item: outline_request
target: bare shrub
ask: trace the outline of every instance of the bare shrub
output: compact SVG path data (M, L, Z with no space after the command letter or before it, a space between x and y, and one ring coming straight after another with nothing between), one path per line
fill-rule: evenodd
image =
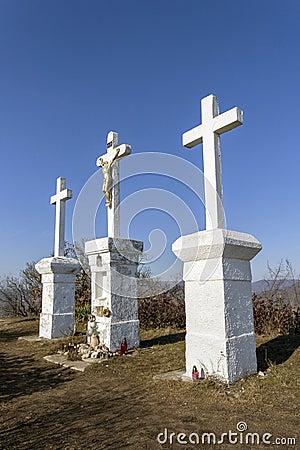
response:
M139 318L141 327L145 329L174 327L175 328L185 328L185 314L184 291L183 285L178 285L168 291L153 297L143 298L139 299Z

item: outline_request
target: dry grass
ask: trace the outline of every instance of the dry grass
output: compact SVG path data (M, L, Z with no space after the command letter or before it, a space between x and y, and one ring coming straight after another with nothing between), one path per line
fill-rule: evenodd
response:
M82 375L45 362L41 356L54 352L63 342L42 344L16 340L17 336L36 333L38 324L34 321L0 320L1 338L1 380L4 388L1 392L1 449L118 449L201 448L209 448L209 444L201 445L158 444L156 436L166 428L171 432L197 433L212 432L219 436L229 430L236 431L236 424L240 421L247 422L249 432L270 433L275 437L296 437L299 426L298 414L300 361L298 346L300 341L300 336L272 336L258 337L258 357L260 369L267 375L261 378L253 376L229 386L207 380L194 383L153 379L154 374L184 368L184 332L180 330L165 330L141 331L142 348L132 356L113 358L105 364L93 365ZM266 448L262 445L229 444L225 443L211 447L225 450L230 448L247 449ZM279 446L275 448L297 448L297 446Z

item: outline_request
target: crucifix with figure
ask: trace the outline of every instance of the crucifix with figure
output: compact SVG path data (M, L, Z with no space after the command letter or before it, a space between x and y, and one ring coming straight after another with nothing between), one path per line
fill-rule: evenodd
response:
M105 345L112 353L119 350L124 339L126 338L128 349L138 348L139 344L139 332L137 283L136 279L137 269L143 250L143 242L131 239L120 237L120 185L119 160L131 154L131 146L127 144L119 145L119 134L110 130L107 136L107 152L99 157L96 162L97 166L102 168L103 178L102 190L104 195L107 209L108 236L85 242L85 252L88 257L91 273L91 312L95 317L100 345Z
M66 188L66 179L60 176L57 180L57 189L55 195L51 196L50 200L50 204L56 204L55 232L54 257L64 256L65 230L65 202L72 198L72 190Z
M103 183L102 190L106 200L108 228L108 237L120 237L120 183L119 160L131 154L131 146L127 144L119 145L119 136L117 132L110 131L107 136L107 153L101 156L97 159L96 164L98 167L102 167L103 177Z
M182 141L184 146L190 148L202 143L203 147L204 190L205 194L206 220L206 230L226 227L223 207L222 173L220 143L220 135L237 127L243 124L243 111L236 107L231 109L219 115L219 110L217 98L212 94L202 99L201 104L201 108L202 124L186 132L182 136Z

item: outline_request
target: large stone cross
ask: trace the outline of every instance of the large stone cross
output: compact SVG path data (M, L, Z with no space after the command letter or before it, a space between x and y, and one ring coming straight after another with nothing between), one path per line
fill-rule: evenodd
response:
M57 190L55 195L51 196L50 201L51 204L56 204L55 232L54 257L64 256L65 229L65 201L72 198L72 190L66 188L66 179L61 177L57 178L57 179Z
M226 227L223 207L222 172L220 146L220 135L235 128L243 123L243 111L236 107L231 109L219 115L219 110L217 98L212 94L202 99L201 104L201 108L202 124L186 132L182 136L182 142L185 147L191 148L199 144L203 143L203 159L205 200L206 214L206 230Z
M119 145L119 136L117 132L110 131L107 136L107 153L99 157L96 162L96 165L102 167L103 177L104 177L102 190L106 200L108 228L108 237L120 237L120 183L119 160L124 157L128 156L131 152L131 146L127 144Z

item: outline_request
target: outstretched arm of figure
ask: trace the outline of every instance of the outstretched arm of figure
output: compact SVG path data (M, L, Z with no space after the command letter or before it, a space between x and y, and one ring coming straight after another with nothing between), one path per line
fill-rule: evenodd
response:
M103 165L103 159L100 157L99 157L96 162L96 164L98 167L102 167Z

